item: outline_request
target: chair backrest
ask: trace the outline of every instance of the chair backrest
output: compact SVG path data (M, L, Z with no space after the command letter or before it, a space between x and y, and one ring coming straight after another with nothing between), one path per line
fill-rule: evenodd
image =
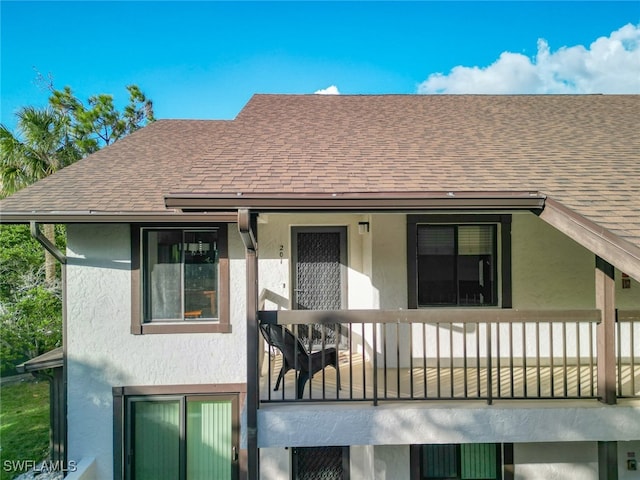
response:
M307 366L308 355L304 346L288 329L281 325L275 324L260 324L260 329L267 342L280 350L291 367L293 368L296 363L296 353L298 357L297 361L298 367L305 369Z

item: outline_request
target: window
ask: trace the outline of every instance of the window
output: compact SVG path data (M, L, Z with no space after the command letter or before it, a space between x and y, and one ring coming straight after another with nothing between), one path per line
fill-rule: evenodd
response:
M445 444L415 445L411 447L412 478L422 480L506 480L512 477L512 458L513 444L478 443L476 444Z
M132 287L133 291L132 332L136 334L144 333L230 332L228 313L228 279L227 230L225 223L214 227L194 228L134 227L132 237Z
M495 281L496 275L495 246L495 225L417 225L417 242L418 306L439 305L494 305L496 301Z
M501 242L502 307L510 307L510 216L486 216L458 215L444 216L426 215L424 216L409 216L408 227L408 243L409 307L414 308L436 306L493 306L499 304L499 260L498 247Z
M203 479L232 480L238 479L239 461L239 394L203 392L206 386L167 387L124 387L114 388L114 412L116 420L116 438L120 445L115 456L114 478L122 480L195 480ZM178 393L183 388L192 392Z

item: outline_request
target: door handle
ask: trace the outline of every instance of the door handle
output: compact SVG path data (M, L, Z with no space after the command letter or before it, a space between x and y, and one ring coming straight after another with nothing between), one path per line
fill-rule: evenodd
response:
M236 446L233 446L232 449L232 460L233 462L237 462L238 460L238 450Z

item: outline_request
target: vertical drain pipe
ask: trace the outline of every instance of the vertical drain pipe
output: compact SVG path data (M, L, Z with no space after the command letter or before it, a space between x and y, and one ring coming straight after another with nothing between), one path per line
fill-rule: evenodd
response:
M53 244L50 240L43 235L39 227L39 223L32 221L30 223L30 229L32 237L36 240L52 255L62 264L60 265L66 265L67 259L65 255L59 250L57 246Z

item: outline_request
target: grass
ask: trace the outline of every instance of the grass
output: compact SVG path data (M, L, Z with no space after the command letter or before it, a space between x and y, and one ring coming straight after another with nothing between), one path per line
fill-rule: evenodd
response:
M0 386L0 480L9 480L29 469L19 470L14 470L8 462L15 461L32 461L39 462L48 457L49 439L49 384L45 381L27 381L19 383Z

